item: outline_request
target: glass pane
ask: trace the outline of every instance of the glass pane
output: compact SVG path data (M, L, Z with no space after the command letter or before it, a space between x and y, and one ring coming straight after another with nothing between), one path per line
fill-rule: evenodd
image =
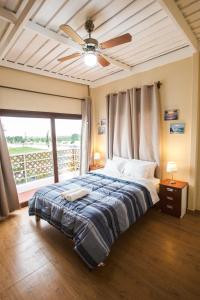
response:
M81 130L81 120L59 119L55 119L56 135L57 149L58 165L59 181L62 181L71 178L80 174L80 152Z
M51 132L50 121L49 119L35 118L9 117L2 117L2 123L7 142L13 170L15 180L18 192L21 197L22 201L27 201L26 197L30 198L37 188L54 182L54 176L52 151L51 142Z

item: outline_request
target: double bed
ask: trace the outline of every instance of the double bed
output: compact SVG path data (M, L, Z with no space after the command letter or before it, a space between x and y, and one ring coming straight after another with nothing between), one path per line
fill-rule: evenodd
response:
M86 175L77 177L60 183L53 184L43 188L39 189L29 201L29 216L35 215L38 218L42 218L61 231L74 241L74 249L90 269L92 269L103 263L110 252L112 244L119 238L119 235L125 231L142 216L159 200L156 188L159 180L151 179L132 179L129 177L114 174L107 168L98 171L87 173ZM63 192L73 189L76 185L82 187L89 189L89 194L81 198L74 201L67 201L62 195Z

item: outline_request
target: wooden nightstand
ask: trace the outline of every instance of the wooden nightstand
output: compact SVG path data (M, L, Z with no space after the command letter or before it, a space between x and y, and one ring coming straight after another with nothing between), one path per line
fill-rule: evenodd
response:
M159 198L160 196L160 205L162 212L167 213L174 216L182 218L185 215L187 206L188 182L176 181L176 183L171 184L169 179L165 179L167 180L162 180L160 183Z
M96 165L91 165L89 168L90 171L92 171L104 168L104 166L102 165L94 166Z

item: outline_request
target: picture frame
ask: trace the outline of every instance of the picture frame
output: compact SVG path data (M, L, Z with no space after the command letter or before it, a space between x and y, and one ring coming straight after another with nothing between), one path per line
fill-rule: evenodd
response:
M102 135L106 133L106 127L104 126L98 126L98 135Z
M104 118L105 119L101 119L100 124L101 126L105 126L106 124L106 119Z
M171 123L170 126L170 134L184 134L185 132L185 123L179 122L181 123Z
M179 116L179 112L178 109L171 109L169 110L165 110L164 113L164 120L167 121L178 120Z

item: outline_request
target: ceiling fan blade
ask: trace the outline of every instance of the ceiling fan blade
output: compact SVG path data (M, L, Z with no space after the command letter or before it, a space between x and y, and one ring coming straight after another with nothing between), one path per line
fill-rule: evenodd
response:
M102 55L98 54L97 55L97 60L99 64L103 67L107 67L106 66L110 65L110 62L103 57Z
M68 25L63 24L58 28L64 32L70 37L71 37L73 41L77 42L78 44L83 45L85 44L85 42L72 28Z
M122 35L112 39L108 40L104 42L100 43L100 47L103 49L107 49L110 48L132 41L132 36L128 33L123 35Z
M112 64L120 68L121 69L128 71L131 71L132 69L130 66L124 63L119 61L107 56L108 55L102 54L103 58L105 59Z
M81 56L81 53L77 53L79 52L75 53L74 53L70 55L62 57L58 59L59 62L63 62L74 58L77 57Z

